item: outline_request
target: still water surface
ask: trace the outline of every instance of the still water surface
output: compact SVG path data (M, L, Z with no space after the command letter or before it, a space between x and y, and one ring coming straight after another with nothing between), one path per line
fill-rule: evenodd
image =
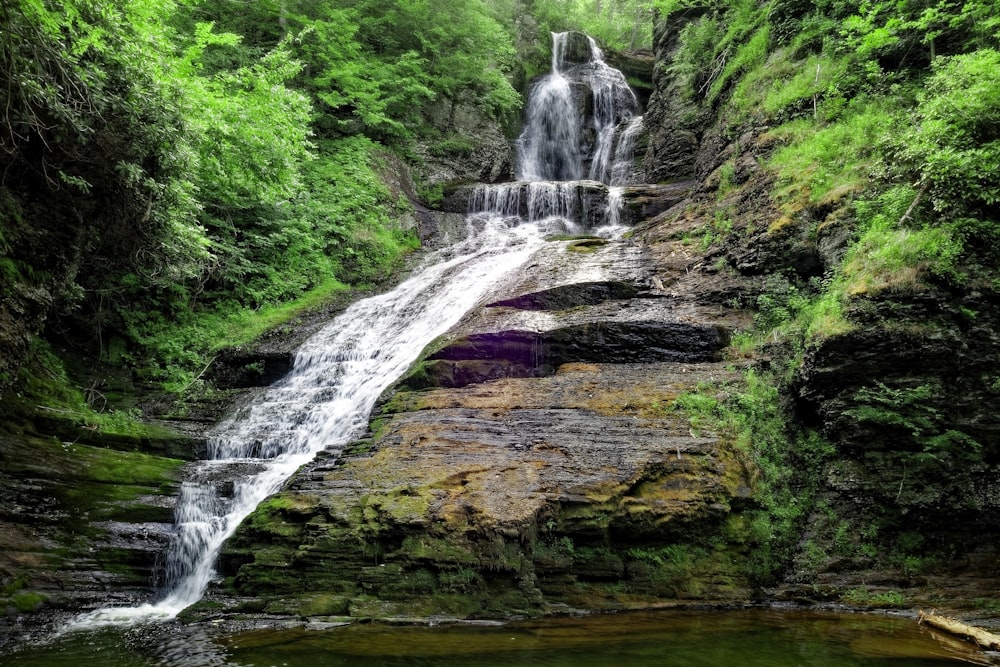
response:
M912 619L896 617L752 610L728 612L650 612L535 620L500 626L397 626L360 624L322 630L308 629L260 630L216 636L206 628L165 624L72 633L42 645L32 646L0 657L0 665L40 667L99 665L103 667L469 667L583 667L617 665L640 667L938 667L988 663L963 644L931 632Z

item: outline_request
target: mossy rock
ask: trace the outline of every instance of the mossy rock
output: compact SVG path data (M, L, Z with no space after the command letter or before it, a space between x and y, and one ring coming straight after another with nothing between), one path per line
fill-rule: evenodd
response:
M574 241L569 243L567 246L567 250L574 252L585 253L590 253L595 251L599 248L605 246L609 242L605 239L597 238L589 238Z

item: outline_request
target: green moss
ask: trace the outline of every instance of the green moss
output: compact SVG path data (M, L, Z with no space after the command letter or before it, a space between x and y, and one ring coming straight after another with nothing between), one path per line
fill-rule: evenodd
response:
M96 482L118 485L124 484L131 485L158 486L168 481L172 482L176 480L182 461L138 453L130 453L79 445L60 445L59 450L73 458L86 468L86 476Z
M108 520L123 521L171 521L171 510L136 501L143 496L151 494L174 494L183 461L132 452L124 452L85 445L62 443L51 439L13 438L2 445L6 472L23 477L35 477L43 481L48 493L57 499L61 511L52 513L53 523L61 523L75 532L95 532L91 522Z
M590 253L607 244L607 240L599 238L587 238L570 242L567 246L567 250L574 252L586 253Z
M438 538L422 534L409 536L404 539L399 550L390 555L394 558L402 557L414 561L426 561L438 564L447 564L470 565L477 563L478 559L471 544L464 542L459 534L449 538Z
M864 587L850 589L841 593L840 600L846 604L869 607L890 608L899 608L908 606L907 597L899 591L895 590L874 591Z
M26 589L26 583L23 577L17 577L0 587L0 608L12 606L20 612L25 613L35 611L41 607L48 599L45 595Z
M226 609L226 607L223 603L216 601L202 599L180 612L178 616L178 620L185 623L201 621L207 617L211 617Z
M310 515L320 499L315 495L295 493L283 493L271 497L258 504L257 511L269 515L290 514Z
M12 600L13 605L19 612L26 613L36 611L47 601L47 597L39 593L28 591L19 591L13 595Z
M339 616L348 614L350 599L344 596L321 593L315 593L298 597L297 602L299 615L307 617L318 616Z
M460 567L456 569L449 569L443 570L438 573L438 578L440 590L446 593L469 593L480 588L483 582L479 573L472 567Z
M438 385L438 374L430 372L432 368L437 368L438 364L434 361L420 360L413 365L409 371L397 384L401 387L417 390Z
M742 572L762 585L772 580L790 563L801 527L806 518L811 499L817 491L819 466L833 451L816 433L802 431L792 425L780 407L777 379L748 369L744 374L742 383L732 386L701 386L698 391L679 395L672 408L686 413L693 431L708 431L719 435L729 443L729 450L750 485L760 508L746 513L738 527L738 542L749 550L748 558L740 558Z
M405 486L393 489L381 494L365 496L360 499L361 518L366 530L375 534L379 533L384 525L422 524L426 521L432 497L429 489Z

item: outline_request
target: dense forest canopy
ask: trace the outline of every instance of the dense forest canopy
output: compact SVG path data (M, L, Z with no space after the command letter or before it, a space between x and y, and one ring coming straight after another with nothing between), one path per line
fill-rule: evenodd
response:
M377 281L415 241L396 221L410 203L386 188L379 175L392 151L408 157L415 141L448 141L450 121L459 105L470 106L512 128L516 123L526 69L514 48L519 39L532 41L538 62L549 41L536 35L586 24L619 43L649 40L650 9L642 3L539 2L530 7L505 0L379 0L226 2L111 0L9 0L0 5L4 88L1 268L12 320L44 321L56 336L114 363L134 365L143 379L184 385L215 348L239 338L255 312L312 293L316 299L345 285ZM530 9L538 11L542 24L522 25ZM15 364L10 360L0 371L7 386Z

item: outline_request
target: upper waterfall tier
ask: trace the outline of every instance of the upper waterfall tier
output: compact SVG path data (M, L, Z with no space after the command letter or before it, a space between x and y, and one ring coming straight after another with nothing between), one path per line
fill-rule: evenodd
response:
M553 33L552 70L532 86L526 108L524 129L518 140L517 179L524 181L568 181L588 179L612 185L627 185L632 168L635 137L641 129L641 116L637 115L638 103L623 74L605 63L602 52L592 38L579 32Z

